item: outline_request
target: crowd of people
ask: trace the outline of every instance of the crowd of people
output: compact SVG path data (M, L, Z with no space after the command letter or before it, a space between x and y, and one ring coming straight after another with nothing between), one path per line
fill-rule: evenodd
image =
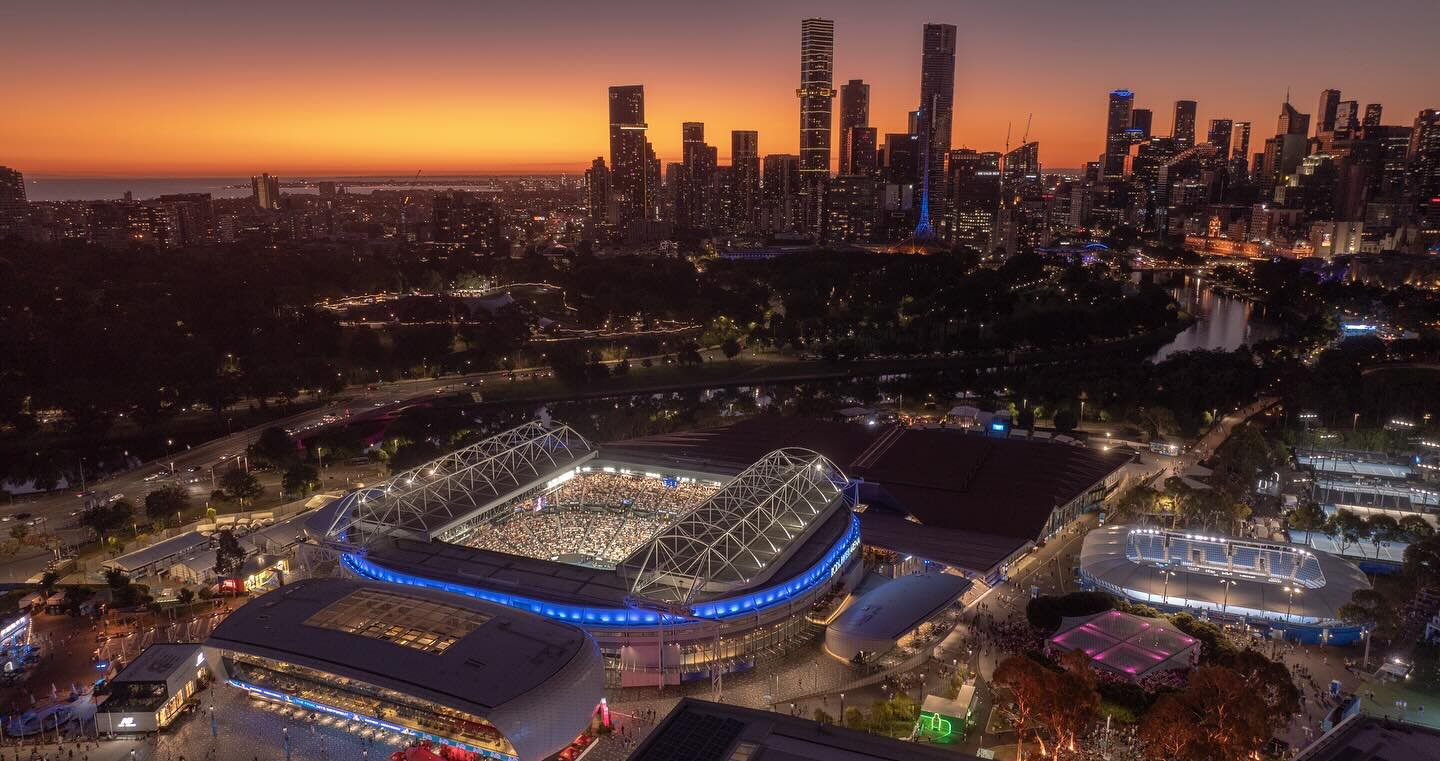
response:
M478 528L463 540L469 547L556 560L567 556L583 556L586 563L613 568L659 530L715 492L719 487L701 483L596 471L579 474L543 494L523 496L510 505L506 520Z
M543 497L547 506L578 507L616 507L649 512L675 515L686 511L698 504L718 490L717 486L691 481L593 471L582 473L562 483Z
M547 507L537 511L523 511L515 513L506 521L478 529L470 535L465 543L476 548L546 559L561 559L567 556L584 556L586 563L614 567L652 535L670 522L656 515L606 509L560 508Z

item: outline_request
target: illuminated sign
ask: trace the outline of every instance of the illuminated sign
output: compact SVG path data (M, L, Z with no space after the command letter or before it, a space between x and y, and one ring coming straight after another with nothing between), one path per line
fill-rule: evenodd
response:
M197 653L197 657L195 663L196 667L204 665L204 652L199 652L201 653Z
M122 718L120 722L116 724L116 728L125 729L136 728L136 721L134 717L127 716Z
M932 734L936 741L946 741L953 733L953 722L948 718L936 713L922 711L919 715L919 720L922 731Z

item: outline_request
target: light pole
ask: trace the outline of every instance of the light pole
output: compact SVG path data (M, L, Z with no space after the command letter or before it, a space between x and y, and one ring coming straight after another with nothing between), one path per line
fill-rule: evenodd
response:
M85 457L79 457L79 474L81 485L81 494L83 499L86 490L85 465L86 459Z
M1162 604L1168 604L1168 585L1170 578L1174 576L1174 572L1166 570L1162 572L1164 578L1164 582L1162 596Z
M1224 587L1224 599L1222 603L1222 612L1226 612L1228 608L1228 595L1230 587L1234 586L1236 582L1232 580L1223 580L1222 584Z
M1369 657L1370 653L1370 647L1372 636L1371 630L1362 628L1361 635L1365 642L1362 670L1368 670Z
M1282 589L1287 592L1288 596L1287 609L1287 622L1293 622L1293 604L1294 596L1301 591L1298 587L1286 586Z

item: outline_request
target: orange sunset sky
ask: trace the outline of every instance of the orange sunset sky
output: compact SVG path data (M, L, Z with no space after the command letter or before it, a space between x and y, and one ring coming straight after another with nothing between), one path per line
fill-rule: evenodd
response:
M1410 124L1419 108L1440 106L1440 72L1429 53L1440 22L1440 3L1429 0L1211 2L1206 4L1102 0L1040 0L917 2L508 2L417 0L410 2L66 2L11 3L0 12L0 163L34 175L216 176L269 171L286 175L577 171L607 150L606 86L644 83L650 137L663 161L678 158L681 121L702 120L725 162L731 129L758 129L762 153L797 152L799 21L816 14L836 20L836 83L859 77L871 84L871 123L883 132L900 132L918 97L921 26L930 20L959 26L953 145L1001 150L1009 123L1017 144L1030 113L1045 166L1076 167L1101 152L1106 93L1121 86L1136 91L1136 106L1154 109L1156 133L1168 133L1175 98L1198 100L1200 134L1214 116L1254 121L1257 141L1271 133L1287 86L1300 110L1312 113L1321 88L1338 87L1345 98L1385 104L1385 122Z

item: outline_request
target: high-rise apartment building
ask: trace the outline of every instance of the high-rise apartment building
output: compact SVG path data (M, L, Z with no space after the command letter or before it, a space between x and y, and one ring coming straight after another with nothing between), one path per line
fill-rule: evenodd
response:
M1335 130L1337 111L1341 96L1341 91L1334 89L1326 89L1321 92L1316 114L1316 135Z
M1134 109L1131 111L1130 126L1131 131L1137 131L1140 136L1144 138L1152 137L1153 113L1150 109Z
M1381 125L1382 121L1383 105L1378 103L1367 104L1364 111L1363 126L1368 127L1376 127Z
M753 130L733 130L731 134L731 176L732 200L729 205L731 222L752 225L756 222L761 189L761 168L758 147L758 132Z
M1234 122L1230 152L1232 167L1232 173L1236 176L1243 176L1249 173L1251 123L1247 121Z
M1227 119L1211 119L1206 142L1217 147L1218 151L1218 157L1223 160L1228 160L1230 156L1230 150L1234 128L1233 120Z
M1174 116L1171 135L1177 149L1182 151L1195 146L1197 102L1192 100L1177 100L1174 105Z
M280 179L265 173L257 176L252 176L252 197L258 209L265 210L279 210L281 203Z
M918 126L922 150L920 207L915 236L922 239L932 236L931 213L942 216L945 212L945 163L949 156L953 113L957 27L950 24L925 24L923 38Z
M610 187L610 174L603 157L597 156L585 174L588 222L593 226L613 223Z
M857 174L853 167L852 129L868 127L870 86L857 78L840 86L840 111L839 120L840 142L839 175Z
M650 150L645 133L647 126L645 122L644 93L642 84L609 87L610 187L615 208L615 223L622 229L632 222L650 218L650 210L658 200L656 190L648 188Z
M873 127L851 127L845 139L845 145L841 161L847 165L848 173L854 175L875 175L878 169L877 154L879 148L877 144L878 130Z
M800 157L793 154L772 154L764 157L762 165L762 226L773 232L792 232L798 230L802 216L800 192L801 183Z
M1101 164L1102 175L1107 178L1123 176L1125 167L1125 160L1132 142L1128 132L1131 124L1134 96L1130 90L1121 89L1112 91L1109 95L1104 155Z
M0 238L19 233L21 228L29 217L29 207L22 172L0 165Z
M1335 114L1334 130L1342 132L1353 132L1359 128L1361 115L1358 102L1353 100L1345 100L1338 103Z
M833 86L834 20L819 18L808 18L801 21L801 75L796 94L800 101L800 150L801 196L804 204L805 230L816 237L821 233L824 221L824 193L830 173L832 110L835 93Z

